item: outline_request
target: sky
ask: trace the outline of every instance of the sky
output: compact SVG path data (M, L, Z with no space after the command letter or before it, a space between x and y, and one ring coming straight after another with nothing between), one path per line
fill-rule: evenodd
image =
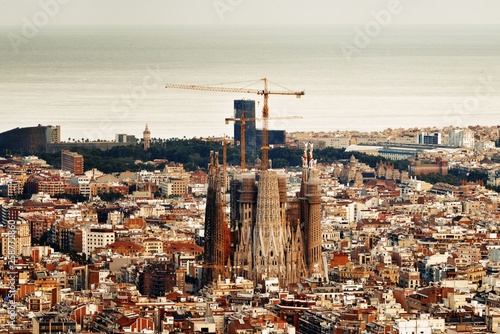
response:
M32 22L39 20L43 23L44 12L48 13L46 24L55 25L152 25L205 24L209 25L260 24L264 25L273 24L362 24L371 18L373 14L392 7L398 9L397 15L393 15L393 23L398 24L500 24L500 1L496 0L318 0L314 1L296 0L0 0L0 25L21 26L27 21Z

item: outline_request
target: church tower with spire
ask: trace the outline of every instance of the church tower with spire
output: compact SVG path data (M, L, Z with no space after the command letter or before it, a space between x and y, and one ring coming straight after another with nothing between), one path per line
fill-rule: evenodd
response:
M231 240L225 239L222 227L216 222L223 221L224 213L219 210L223 205L211 191L219 182L210 181L207 197L205 232L205 264L211 272L206 273L207 282L218 278L217 272L224 275L239 276L252 280L256 284L277 284L283 288L292 283L298 283L307 278L322 280L329 280L325 271L326 265L322 252L321 209L321 181L313 154L313 145L306 142L302 163L302 179L300 192L294 196L287 196L287 174L276 170L264 170L259 173L244 171L240 174L236 174L231 184L231 222L223 224L224 229L231 228ZM217 258L217 249L224 250L224 256ZM220 270L226 263L231 272ZM230 246L231 252L227 251L224 246Z
M303 174L300 198L302 202L302 207L301 218L304 225L305 252L305 263L310 277L319 278L323 276L325 271L322 254L321 209L321 183L316 166L316 161L313 157L313 144L306 142L304 151L302 172Z
M150 148L150 141L151 133L146 123L146 127L144 131L143 132L143 140L144 150L146 150Z
M285 242L286 220L285 208L286 202L286 179L275 171L265 170L260 173L260 177L257 196L257 202L253 241L253 250L254 259L253 261L254 279L256 283L260 283L266 279L277 278L281 286L285 286L286 273L285 252ZM283 189L280 197L280 188Z

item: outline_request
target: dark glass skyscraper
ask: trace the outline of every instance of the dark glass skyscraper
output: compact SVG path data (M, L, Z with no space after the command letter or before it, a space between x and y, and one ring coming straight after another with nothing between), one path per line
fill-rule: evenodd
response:
M246 159L248 163L254 163L257 156L258 149L257 145L256 126L255 116L256 118L255 107L255 100L234 100L234 117L239 119L244 118L254 118L251 120L247 120L245 126ZM241 142L241 122L234 122L234 138L235 142Z

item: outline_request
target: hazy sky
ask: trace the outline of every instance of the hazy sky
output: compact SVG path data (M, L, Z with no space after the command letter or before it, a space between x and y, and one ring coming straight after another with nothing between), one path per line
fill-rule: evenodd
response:
M287 0L0 0L0 25L22 25L25 17L32 23L35 19L43 20L43 4L48 4L52 12L46 24L53 25L72 25L171 24L332 24L363 24L372 19L371 12L387 9L392 1L401 7L400 12L391 18L392 23L401 24L500 24L500 0L323 0L309 1ZM58 2L58 9L53 6L54 2Z

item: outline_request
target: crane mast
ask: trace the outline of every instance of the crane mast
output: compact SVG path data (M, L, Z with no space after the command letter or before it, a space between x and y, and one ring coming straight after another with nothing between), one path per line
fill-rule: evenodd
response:
M244 116L244 112L243 110L240 118L225 118L225 122L227 125L230 121L235 122L240 122L240 152L241 150L240 159L240 167L242 171L246 171L246 122L248 121L263 120L263 118L254 117L248 118ZM279 117L267 118L268 120L287 119L302 119L302 116L286 116L284 117Z
M263 125L262 134L262 170L267 170L268 166L268 152L269 148L268 141L268 125L269 109L268 105L269 95L294 95L299 98L306 93L303 91L276 91L268 89L268 80L264 78L260 80L264 82L264 89L235 88L211 86L194 85L176 84L166 84L165 88L185 89L196 90L220 92L243 93L262 95L264 100L262 114Z
M262 153L262 171L267 170L269 158L268 157L269 146L268 143L268 122L269 112L268 103L269 93L264 93L264 99L262 115L263 117L262 140L262 149L261 147ZM264 92L268 92L267 78L264 78Z
M240 118L227 118L225 119L225 123L227 124L231 121L238 122L239 120L240 124L240 166L242 172L246 169L246 121L249 120L255 120L255 118L245 118L244 114L246 113L243 110Z

